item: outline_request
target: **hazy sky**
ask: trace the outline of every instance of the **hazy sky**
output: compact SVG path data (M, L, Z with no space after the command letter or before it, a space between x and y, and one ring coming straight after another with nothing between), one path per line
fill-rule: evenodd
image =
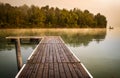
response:
M19 6L25 4L29 5L29 6L33 4L39 6L43 6L47 5L55 7L64 8L70 9L74 8L78 8L82 10L86 9L95 14L98 13L100 13L106 16L108 21L108 26L119 26L120 28L120 0L0 0L0 2L7 3L8 3L15 6Z

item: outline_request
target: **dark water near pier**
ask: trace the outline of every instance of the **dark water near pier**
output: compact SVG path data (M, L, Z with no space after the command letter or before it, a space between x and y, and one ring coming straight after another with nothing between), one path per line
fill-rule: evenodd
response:
M7 40L4 38L7 36L44 36L51 35L56 36L61 36L67 45L73 52L78 57L88 70L93 76L95 78L120 78L120 34L120 29L118 28L117 28L113 30L101 29L0 29L0 78L14 78L18 71L17 68L16 56L15 51L15 45L13 44L8 44ZM25 64L27 59L37 44L21 44L21 50L23 59L23 63Z

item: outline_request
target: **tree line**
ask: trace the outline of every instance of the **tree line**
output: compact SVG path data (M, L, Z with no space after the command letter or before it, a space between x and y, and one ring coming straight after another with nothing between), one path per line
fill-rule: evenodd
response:
M39 8L38 6L32 5L30 7L24 4L23 6L18 6L20 7L14 6L9 5L11 4L5 3L7 4L0 3L0 28L88 28L86 27L93 28L106 28L107 22L106 17L103 15L102 15L99 13L95 15L91 13L87 10L82 11L79 9L75 8L70 10L64 9L60 9L56 7L57 8L51 7L47 6L49 5Z

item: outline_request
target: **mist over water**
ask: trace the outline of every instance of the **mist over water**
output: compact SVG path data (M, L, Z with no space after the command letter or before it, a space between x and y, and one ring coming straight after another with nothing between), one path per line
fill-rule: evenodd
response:
M81 61L86 67L91 74L92 74L94 78L119 78L120 66L119 68L120 62L120 47L119 49L120 43L120 35L119 37L120 29L116 29L111 30L107 29L5 29L0 30L0 62L1 60L0 66L1 70L0 71L0 77L5 78L10 78L8 77L14 78L17 73L17 66L15 50L15 45L13 44L8 44L8 43L5 38L7 36L52 36L61 36L67 45L73 52ZM26 63L26 61L29 56L37 44L22 44L21 46L23 61L23 63ZM12 31L16 31L14 32L10 32ZM17 34L16 32L17 31ZM5 68L7 69L4 69Z
M57 36L61 36L67 45L73 52L81 61L92 75L95 78L120 78L120 0L74 0L68 1L70 0L19 0L21 1L13 0L0 0L0 2L4 3L8 3L14 6L20 6L26 4L29 6L33 5L32 4L40 7L48 5L51 7L65 8L71 10L69 9L78 8L82 10L88 9L91 13L95 14L100 13L106 16L108 22L107 25L107 29L110 25L111 26L115 28L113 30L105 29L0 29L0 78L14 78L18 71L17 68L17 64L15 50L15 45L13 44L8 44L7 39L6 41L5 37L10 36L52 36L50 35ZM36 45L37 44L22 44L21 47L23 62L24 63L26 63L26 61L29 56L34 49Z

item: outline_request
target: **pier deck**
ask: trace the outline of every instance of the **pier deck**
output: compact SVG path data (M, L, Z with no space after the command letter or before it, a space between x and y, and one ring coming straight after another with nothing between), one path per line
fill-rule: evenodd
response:
M27 62L21 69L16 76L16 78L92 78L92 77L89 72L88 72L84 66L80 61L80 59L79 61L65 44L63 40L62 41L61 37L57 36L46 36L45 38L44 36L33 52L28 59Z

